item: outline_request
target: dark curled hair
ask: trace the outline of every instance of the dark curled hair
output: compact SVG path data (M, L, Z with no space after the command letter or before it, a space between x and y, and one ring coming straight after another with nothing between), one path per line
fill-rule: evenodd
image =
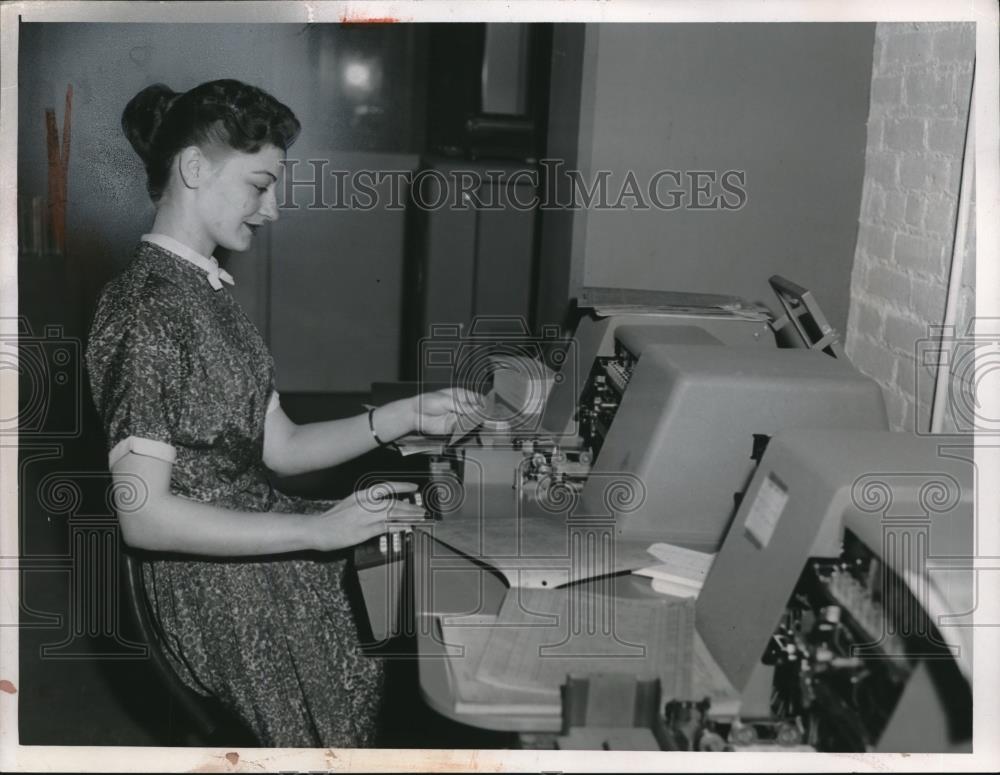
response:
M184 147L223 144L237 151L255 153L268 144L287 150L299 133L300 123L289 108L261 89L232 79L224 79L204 83L184 93L176 93L163 84L154 84L142 90L131 99L123 111L121 122L125 135L144 163L147 174L147 190L154 203L160 199L169 181L172 161Z

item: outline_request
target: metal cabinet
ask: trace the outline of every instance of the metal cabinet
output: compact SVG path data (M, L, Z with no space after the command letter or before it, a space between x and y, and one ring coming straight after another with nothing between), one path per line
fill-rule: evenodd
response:
M434 157L424 158L411 190L407 222L407 287L411 289L404 310L404 378L419 379L420 341L444 327L466 333L476 318L517 318L530 330L534 267L534 248L537 208L537 170L533 165L483 161L472 162Z

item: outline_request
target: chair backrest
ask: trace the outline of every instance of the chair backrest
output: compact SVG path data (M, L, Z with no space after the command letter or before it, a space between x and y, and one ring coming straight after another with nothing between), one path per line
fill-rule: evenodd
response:
M122 552L125 591L129 606L141 638L148 647L150 658L156 670L172 695L192 722L197 732L209 739L219 729L219 721L208 709L204 700L182 682L164 654L162 632L150 612L142 577L142 564L138 556L125 546Z

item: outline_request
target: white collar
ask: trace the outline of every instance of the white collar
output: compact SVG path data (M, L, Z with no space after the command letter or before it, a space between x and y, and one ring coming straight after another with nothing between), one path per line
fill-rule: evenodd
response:
M217 260L213 257L207 257L195 251L186 245L166 235L155 233L142 234L141 240L155 244L202 269L207 275L210 285L217 291L222 288L222 281L234 286L234 279L229 273L219 267Z

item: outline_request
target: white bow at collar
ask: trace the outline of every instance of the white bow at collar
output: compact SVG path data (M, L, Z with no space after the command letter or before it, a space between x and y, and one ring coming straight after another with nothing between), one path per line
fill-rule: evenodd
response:
M187 261L196 265L206 273L209 283L214 290L221 290L223 281L234 286L234 279L229 273L220 267L217 260L213 257L205 257L182 243L168 236L161 234L152 233L142 235L141 240L155 244Z

